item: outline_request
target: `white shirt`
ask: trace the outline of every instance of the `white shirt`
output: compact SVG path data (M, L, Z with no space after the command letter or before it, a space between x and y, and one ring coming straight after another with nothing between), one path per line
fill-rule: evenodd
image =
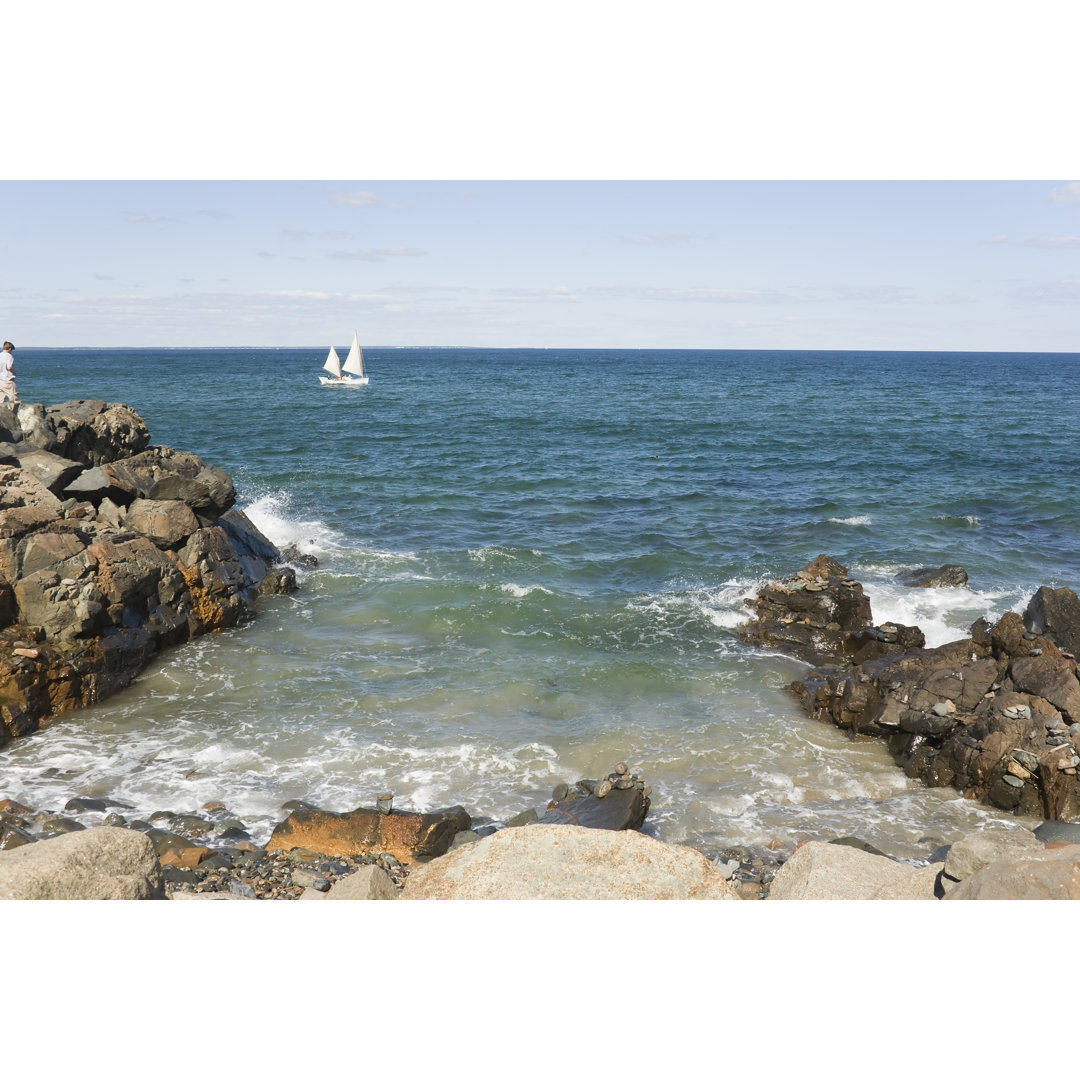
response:
M0 355L0 381L8 382L14 381L13 362L13 353L4 350Z

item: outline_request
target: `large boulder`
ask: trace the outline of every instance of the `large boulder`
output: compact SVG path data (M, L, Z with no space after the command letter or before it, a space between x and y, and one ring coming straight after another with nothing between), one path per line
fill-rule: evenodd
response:
M1080 900L1080 844L1071 844L1065 847L1016 855L997 860L978 870L955 887L946 891L945 900Z
M851 846L821 842L809 842L800 846L777 872L770 886L769 900L933 900L940 866L915 867Z
M726 900L740 899L718 870L703 854L686 847L669 845L632 830L613 831L561 825L539 824L502 830L411 870L403 891L404 900L543 900L547 899Z
M943 873L948 882L959 882L971 876L989 865L1006 858L1040 855L1044 852L1044 845L1029 829L994 827L970 834L950 846L943 867Z
M63 457L87 466L97 465L133 455L145 449L149 442L149 434L145 422L129 406L98 400L79 400L48 407L40 414L31 411L42 407L28 406L18 412L25 441Z
M57 900L163 899L164 895L160 868L150 840L142 833L122 828L96 827L62 835L0 852L0 899Z
M374 808L359 808L350 812L336 813L315 808L298 809L276 826L266 846L268 851L300 848L330 856L365 856L386 853L405 863L423 857L443 855L449 849L457 832L471 828L471 818L461 806L426 813L393 810L385 814Z

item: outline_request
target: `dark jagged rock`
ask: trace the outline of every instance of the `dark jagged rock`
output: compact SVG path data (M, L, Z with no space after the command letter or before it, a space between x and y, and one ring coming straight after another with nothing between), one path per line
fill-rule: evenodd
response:
M992 625L982 618L971 627L971 636L929 650L920 643L889 655L871 656L847 648L847 656L822 663L787 688L812 716L861 735L882 736L906 774L931 786L953 786L968 796L1021 815L1070 820L1080 818L1080 689L1076 659L1057 643L1080 641L1080 601L1071 590L1039 590L1024 616L1009 612Z
M643 782L620 762L604 781L579 780L573 789L566 784L557 786L544 814L539 817L539 824L559 824L574 825L588 828L613 830L640 829L646 818L650 804L649 790Z
M910 587L925 588L938 588L961 587L966 585L968 581L968 574L962 566L950 564L936 568L921 568L903 572L896 577L899 582Z
M1024 624L1034 633L1048 637L1066 651L1076 654L1080 653L1080 600L1074 592L1067 588L1052 589L1044 586L1037 590L1026 608L1023 618Z
M821 555L792 577L763 586L755 599L746 601L755 616L738 628L739 636L749 643L783 651L814 665L861 662L901 652L925 644L925 639L920 629L897 624L873 625L870 603L860 584L850 579L846 568L829 557Z
M75 401L47 408L31 404L0 405L0 668L0 742L35 731L43 719L98 701L129 683L156 651L205 633L232 627L254 616L257 595L296 589L295 570L282 564L276 548L234 507L235 490L229 476L190 453L150 446L145 423L127 406L95 401Z

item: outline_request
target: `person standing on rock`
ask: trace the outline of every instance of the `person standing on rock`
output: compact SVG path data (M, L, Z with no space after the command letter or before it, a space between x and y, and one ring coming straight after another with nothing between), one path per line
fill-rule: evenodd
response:
M9 341L4 341L0 356L0 402L8 402L17 403L18 401L13 362L14 345Z

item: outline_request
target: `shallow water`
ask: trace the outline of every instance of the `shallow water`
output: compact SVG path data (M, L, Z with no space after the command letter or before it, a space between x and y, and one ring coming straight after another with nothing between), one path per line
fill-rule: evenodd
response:
M912 859L1000 814L908 780L880 746L808 720L783 689L803 665L740 643L735 630L760 582L793 572L822 551L839 559L868 587L876 619L920 624L932 645L962 636L975 617L1022 609L1039 584L1076 587L1080 578L1080 476L1073 461L1080 369L1077 355L633 352L365 349L372 384L363 390L319 387L322 350L21 351L20 393L48 404L84 396L128 403L147 420L153 441L193 451L232 474L246 512L277 543L295 542L320 560L294 596L266 599L254 624L165 653L125 692L6 749L0 759L3 793L34 805L59 807L73 794L114 797L140 810L191 810L219 798L266 837L283 801L299 797L337 811L367 804L389 789L402 809L462 804L475 815L501 819L545 802L557 782L605 773L621 759L654 787L648 832L705 849L854 834ZM894 583L900 569L948 562L968 568L970 589L909 590Z

